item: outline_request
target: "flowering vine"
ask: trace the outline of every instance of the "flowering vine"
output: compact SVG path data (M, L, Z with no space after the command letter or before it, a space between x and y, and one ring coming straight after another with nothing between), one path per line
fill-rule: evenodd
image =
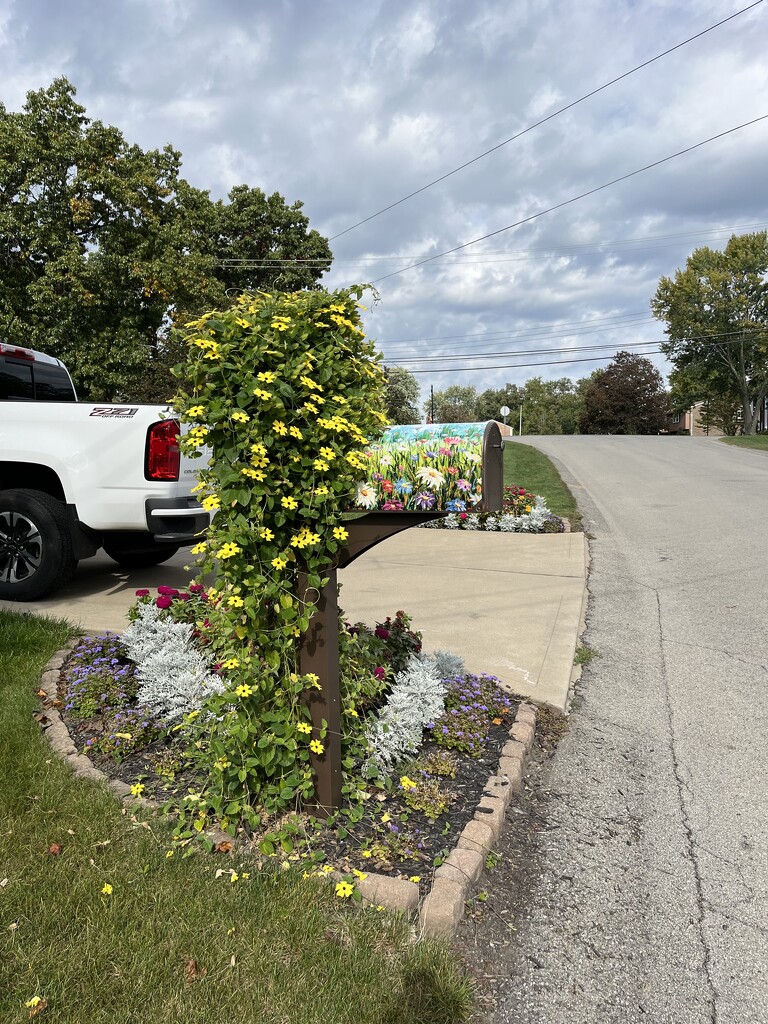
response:
M179 375L191 385L176 397L176 410L189 427L181 442L191 454L207 448L211 456L198 475L203 507L216 512L206 537L194 547L202 574L214 573L206 621L195 625L214 652L227 688L209 699L205 747L217 767L205 799L227 826L256 803L273 813L312 795L310 752L323 753L325 731L313 729L304 696L319 680L299 673L299 640L308 628L332 558L348 536L341 514L353 504L360 478L364 447L379 434L384 423L383 377L373 343L365 339L359 318L361 287L347 290L244 295L228 311L208 313L186 327L188 355ZM306 584L299 590L300 571Z

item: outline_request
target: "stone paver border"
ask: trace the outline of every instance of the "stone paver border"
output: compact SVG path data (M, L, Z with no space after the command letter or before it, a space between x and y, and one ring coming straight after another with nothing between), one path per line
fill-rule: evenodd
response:
M489 777L473 817L462 830L455 848L435 871L431 890L419 904L419 884L407 880L370 872L356 883L364 902L413 916L418 915L418 934L450 938L454 935L463 916L466 902L471 890L480 880L488 857L499 840L505 823L506 812L513 795L521 791L527 758L533 744L536 720L535 706L525 701L520 703L508 740L502 749L497 772ZM107 786L121 802L131 807L159 810L160 803L131 795L131 787L122 781L113 779L96 767L86 755L79 753L60 714L49 702L56 700L61 670L74 647L82 641L78 637L53 654L42 673L38 695L45 705L40 723L53 751L69 764L76 775ZM203 834L214 843L232 843L232 837L221 830L209 829ZM335 872L333 877L342 878L342 874Z

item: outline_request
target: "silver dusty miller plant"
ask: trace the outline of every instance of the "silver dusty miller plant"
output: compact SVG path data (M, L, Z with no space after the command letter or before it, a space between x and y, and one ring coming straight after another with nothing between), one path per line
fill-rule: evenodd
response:
M189 623L177 623L163 614L153 602L138 605L138 615L125 632L123 639L128 655L136 663L138 680L137 703L151 711L168 725L174 724L191 711L198 710L206 699L215 693L222 693L225 688L221 678L211 671L211 660L197 648L193 640L193 626Z
M377 718L369 728L367 737L371 751L369 759L383 775L388 775L397 764L416 753L422 742L423 732L427 724L440 717L444 709L445 686L437 669L435 659L424 654L410 657L405 669L397 675L391 691Z

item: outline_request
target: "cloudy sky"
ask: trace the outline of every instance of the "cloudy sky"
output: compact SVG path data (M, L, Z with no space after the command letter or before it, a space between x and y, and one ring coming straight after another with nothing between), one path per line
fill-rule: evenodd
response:
M328 285L374 282L380 295L365 324L388 360L416 371L423 393L455 383L494 388L530 378L584 377L623 347L649 355L664 372L670 368L654 350L664 331L650 316L649 302L661 274L672 274L698 245L723 246L731 234L768 227L768 119L732 133L731 129L768 113L768 5L765 1L565 111L555 112L748 6L747 0L449 0L66 0L0 0L0 98L10 110L20 110L27 92L66 75L90 117L119 126L128 141L149 149L170 143L182 152L186 179L218 199L241 182L303 202L312 226L331 238L335 260ZM723 132L725 137L580 199L575 198ZM427 189L423 187L496 146L495 151ZM446 257L438 254L495 233ZM419 194L372 218L420 188Z

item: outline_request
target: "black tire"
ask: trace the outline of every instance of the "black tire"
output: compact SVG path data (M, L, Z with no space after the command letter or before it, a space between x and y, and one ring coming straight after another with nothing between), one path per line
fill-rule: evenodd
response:
M154 549L146 550L137 550L104 544L104 549L107 555L120 565L130 569L145 568L154 566L164 563L176 554L179 549L178 545L157 545Z
M0 598L12 601L32 601L53 593L71 578L77 565L69 525L69 516L65 505L46 493L34 490L10 489L0 492Z

